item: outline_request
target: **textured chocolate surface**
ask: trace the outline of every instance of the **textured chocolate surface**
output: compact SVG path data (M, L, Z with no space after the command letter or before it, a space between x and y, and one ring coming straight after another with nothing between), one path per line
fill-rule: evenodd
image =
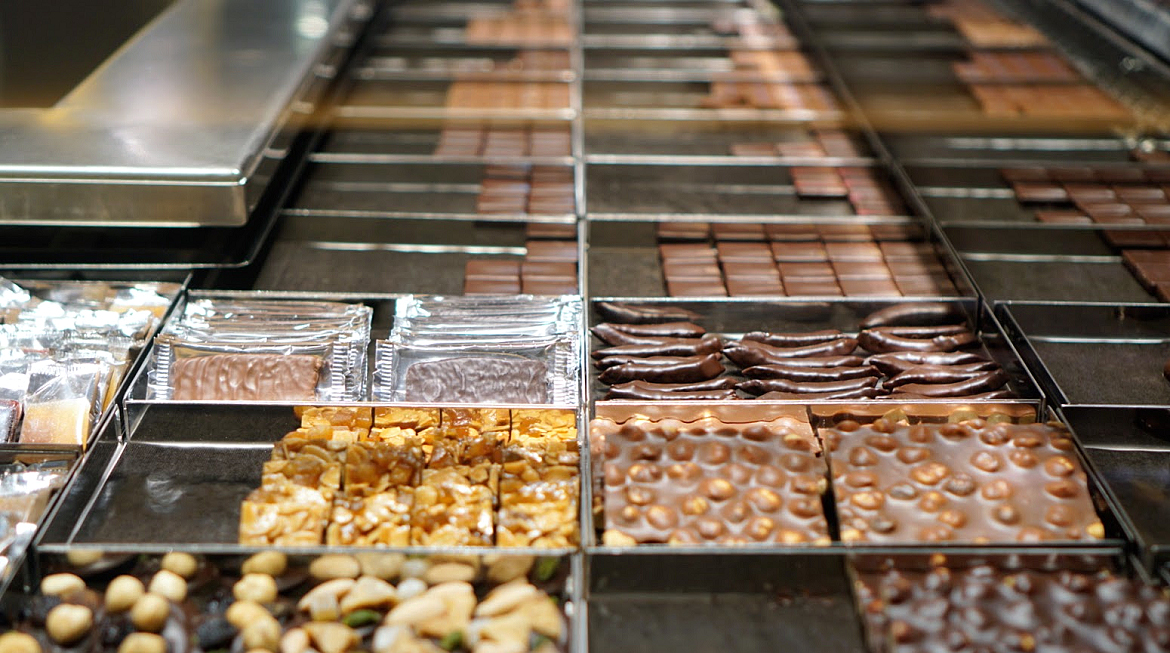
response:
M464 357L414 363L407 368L404 387L406 401L434 402L481 402L535 404L548 402L548 368L542 361L518 358L468 356Z
M604 419L593 420L592 436L603 440L605 534L603 540L607 545L662 544L828 544L829 536L820 498L827 486L824 461L815 456L818 446L808 424L787 416L770 422L728 424L710 417L687 423L670 419L657 421L635 418L620 424Z
M836 503L844 542L906 543L940 541L986 543L1088 540L1103 538L1103 527L1090 501L1085 475L1066 431L1044 425L989 424L979 419L958 424L899 426L880 419L869 427L846 421L819 432L829 452Z
M1070 653L1094 653L1149 652L1170 650L1170 602L1165 591L1103 571L1092 573L997 568L985 565L962 569L864 571L858 574L856 591L872 650L890 653L908 653L948 651L1026 651Z
M175 400L263 401L309 400L314 399L323 362L320 357L308 355L247 354L217 354L175 360L170 370L172 390L171 398Z

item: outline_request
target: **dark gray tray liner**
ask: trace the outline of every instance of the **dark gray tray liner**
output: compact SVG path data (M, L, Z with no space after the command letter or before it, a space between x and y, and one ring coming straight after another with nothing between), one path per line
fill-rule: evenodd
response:
M1170 308L1136 307L1131 311L1109 306L1013 305L1004 308L1039 358L1037 374L1050 376L1067 404L1170 405L1170 384L1162 374L1163 367L1170 358ZM1146 342L1058 342L1058 338L1146 340ZM1158 339L1168 340L1164 342L1150 342Z
M676 650L745 652L794 650L847 652L864 650L849 584L844 572L844 556L791 554L780 557L748 555L696 555L635 556L603 555L590 557L589 629L591 650L608 652L652 652Z

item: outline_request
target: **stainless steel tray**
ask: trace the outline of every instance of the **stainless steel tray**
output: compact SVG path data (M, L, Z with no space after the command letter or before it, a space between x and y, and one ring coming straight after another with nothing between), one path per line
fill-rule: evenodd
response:
M1084 305L1057 303L1037 304L1010 302L995 307L1004 326L1018 343L1023 357L1053 401L1063 405L1100 406L1170 406L1170 382L1162 375L1162 368L1170 358L1170 306L1162 304L1092 304Z
M571 156L493 156L485 152L482 156L463 156L436 154L446 131L499 130L510 133L526 133L530 130L572 131L572 123L567 121L545 121L406 119L384 121L373 130L356 125L339 124L327 134L318 150L308 156L312 163L405 163L409 162L442 163L447 162L464 163L488 161L504 163L525 162L544 165L566 165L574 163Z
M780 556L761 554L725 555L696 553L683 556L632 556L600 554L589 555L588 629L590 650L620 653L649 653L668 650L723 651L730 653L789 650L847 653L865 650L850 584L844 572L844 555L793 554Z
M319 210L297 210L286 213L280 238L273 244L252 285L256 288L271 291L336 293L359 288L371 293L462 294L465 263L472 259L522 260L526 253L527 224L534 222L453 220L422 215L412 219L397 219L380 209Z

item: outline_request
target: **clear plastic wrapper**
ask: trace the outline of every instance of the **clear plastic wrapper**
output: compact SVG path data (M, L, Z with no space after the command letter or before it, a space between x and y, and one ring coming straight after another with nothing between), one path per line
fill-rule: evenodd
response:
M35 366L30 376L30 388L24 402L24 413L20 436L20 443L64 445L84 447L88 440L92 425L100 411L99 398L104 397L109 375L108 366L92 362L85 363L73 362L65 364L53 363Z
M261 343L238 345L219 343L214 344L185 341L168 335L157 338L150 378L151 398L186 401L293 401L334 398L345 394L344 368L346 351L339 352L330 341L303 344Z
M115 284L99 282L29 282L24 286L0 277L0 441L84 446L99 415L114 402L118 386L138 349L142 348L172 301L169 296L180 288L173 284Z
M492 296L431 296L409 295L399 300L396 305L395 324L408 320L423 318L436 318L447 320L460 317L471 317L480 320L512 318L570 323L577 323L582 313L582 300L576 296L546 296L524 295Z
M148 376L147 400L302 401L309 400L354 401L366 398L366 376L372 309L364 305L329 302L229 299L200 299L189 302L180 317L167 326L158 339Z
M477 297L409 296L396 303L394 327L388 340L378 342L374 393L377 400L456 403L576 403L578 396L577 367L582 306L579 296L538 296L528 295Z
M576 350L573 342L565 338L546 338L495 343L465 343L461 345L383 341L377 343L377 372L375 382L375 399L382 401L457 403L475 403L570 404L576 402L578 382Z
M6 514L21 522L34 522L38 520L44 509L52 492L62 487L66 481L70 467L71 461L56 461L50 465L43 464L26 467L20 464L4 466L0 475L0 513Z

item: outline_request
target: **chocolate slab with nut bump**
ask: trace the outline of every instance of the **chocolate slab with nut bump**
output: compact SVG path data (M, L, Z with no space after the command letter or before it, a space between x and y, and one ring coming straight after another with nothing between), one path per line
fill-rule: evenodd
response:
M788 416L765 422L726 423L709 416L688 423L675 419L649 420L638 416L621 423L602 418L592 422L592 436L601 442L604 464L605 544L613 547L646 544L696 545L705 544L740 545L763 544L803 545L829 543L828 525L822 509L821 496L827 486L824 462L816 456L818 446L807 423Z
M1116 653L1132 651L1166 651L1170 645L1170 600L1165 591L1107 571L1045 570L978 565L965 569L936 568L928 570L907 569L869 570L858 573L855 588L872 650L896 653L947 651L1054 651L1073 653Z
M1096 540L1104 536L1103 526L1091 502L1086 479L1067 431L1047 425L989 424L981 419L945 425L921 424L906 426L879 419L867 427L847 420L819 432L828 449L842 540L847 543L911 544L921 542L1005 543Z

